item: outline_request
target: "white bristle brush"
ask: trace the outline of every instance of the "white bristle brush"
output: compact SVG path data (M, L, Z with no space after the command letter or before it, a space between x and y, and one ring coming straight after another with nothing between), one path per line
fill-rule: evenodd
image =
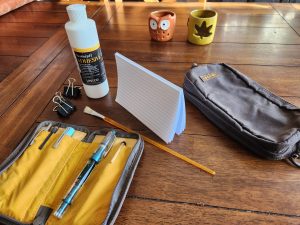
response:
M84 109L84 113L92 115L100 118L103 119L105 118L103 115L97 112L90 108L91 107L86 106Z

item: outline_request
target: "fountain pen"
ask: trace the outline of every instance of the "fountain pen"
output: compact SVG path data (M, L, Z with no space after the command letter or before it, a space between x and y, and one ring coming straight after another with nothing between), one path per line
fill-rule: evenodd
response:
M60 219L61 219L66 210L78 192L87 180L97 164L104 158L105 158L111 148L116 137L116 133L115 130L111 130L113 131L108 132L104 139L100 144L96 151L93 154L87 163L84 168L76 179L70 190L62 201L60 205L56 211L55 210L54 216Z

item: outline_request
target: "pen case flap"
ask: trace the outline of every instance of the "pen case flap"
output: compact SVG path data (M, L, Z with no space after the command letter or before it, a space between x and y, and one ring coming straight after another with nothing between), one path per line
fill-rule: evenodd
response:
M143 142L139 135L117 132L117 137L109 153L95 168L86 182L81 189L61 220L52 215L91 156L98 147L104 136L108 130L101 130L91 133L86 128L78 126L50 121L45 121L25 137L12 154L0 165L0 222L7 224L31 224L36 225L49 224L71 224L78 225L82 224L86 225L91 224L113 224L116 218L124 200L132 178L142 153L143 149ZM49 131L40 131L42 127L46 127L50 123L59 125L59 130L54 134L50 138L41 151L39 148L45 139L49 135ZM73 136L65 136L61 141L57 148L52 148L58 138L64 131L66 127L72 127L76 130ZM116 155L119 146L124 140L127 144L125 148Z
M261 156L270 159L278 160L288 158L300 150L300 134L299 130L300 124L300 110L295 106L283 100L243 74L229 66L225 64L206 64L208 65L196 66L187 72L184 83L184 88L185 96L209 119L224 132L242 144L248 149Z

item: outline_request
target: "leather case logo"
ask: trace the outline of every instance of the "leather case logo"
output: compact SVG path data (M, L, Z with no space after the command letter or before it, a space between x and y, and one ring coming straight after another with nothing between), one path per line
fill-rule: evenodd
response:
M209 74L200 75L200 79L204 82L205 82L212 79L217 78L219 75L215 73L207 73Z

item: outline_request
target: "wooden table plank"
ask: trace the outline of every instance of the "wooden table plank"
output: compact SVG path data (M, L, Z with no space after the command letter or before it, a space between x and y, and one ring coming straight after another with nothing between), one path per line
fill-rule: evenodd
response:
M72 54L68 46L49 64L49 65L39 76L38 78L34 80L23 94L19 96L14 105L7 110L0 118L1 129L0 134L0 138L3 139L2 145L7 147L12 150L21 139L29 128L30 128L44 108L48 103L48 101L53 95L57 89L57 85L62 83L66 78L68 74L72 71L73 59ZM1 151L0 160L1 162L7 156L7 152Z
M231 43L214 43L204 46L196 46L186 42L169 42L165 43L142 41L126 41L102 40L102 47L105 59L114 59L114 52L119 52L132 59L132 60L149 61L157 62L161 61L166 62L184 62L215 63L221 61L225 63L267 65L281 65L300 66L300 52L296 45L258 44L246 44L248 45Z
M217 26L234 26L241 27L239 26L250 27L289 27L285 20L279 15L255 15L233 14L234 15L228 14L220 14L218 17ZM148 26L148 16L141 12L135 14L121 13L115 14L110 21L111 24L117 24L130 26L135 25L143 25ZM177 25L186 26L189 14L179 14L177 16L176 23Z
M284 224L295 225L299 225L299 218L297 217L280 215L274 215L266 213L257 213L249 211L249 212L238 210L222 208L211 206L206 206L191 204L172 202L166 202L154 199L127 198L116 222L116 225L123 225L125 224L138 225L142 224L146 225L163 224L183 224L196 225L201 224L210 225L223 224L238 225L242 224L244 225L265 224L280 225Z
M72 4L72 2L49 2L43 1L41 2L34 2L27 4L17 10L20 11L39 12L62 12L66 13L66 6L70 4ZM100 5L104 5L103 4L91 5L93 4L85 3L84 2L82 3L88 5L87 10L88 13L90 13L98 9Z
M45 24L25 23L1 23L0 30L0 38L1 36L10 37L48 37L48 38L54 34L58 29L61 25L59 24Z
M129 194L135 196L160 199L171 201L180 201L201 204L217 205L223 207L257 211L288 214L293 215L299 215L299 206L298 181L299 177L297 172L297 168L294 168L284 162L263 160L248 151L228 138L202 136L182 135L173 140L175 141L168 146L175 149L182 154L215 170L217 175L212 177L185 163L147 144L145 150L140 166ZM286 190L293 194L287 194Z
M16 10L4 15L0 17L0 23L6 22L15 23L40 23L42 24L47 23L62 24L68 21L68 18L67 13L59 12L38 12L20 11Z
M300 44L300 40L299 37L292 28L288 27L284 28L271 28L249 27L236 27L217 27L214 39L214 43L267 43L290 44ZM140 25L133 25L131 26L115 24L108 24L101 33L102 33L101 38L102 40L107 39L111 40L140 41L147 41L151 39L149 32L148 26ZM177 25L175 29L174 36L171 42L183 42L187 40L187 33L188 31L186 26L181 26ZM235 35L238 33L240 35Z
M298 34L300 37L300 27L295 27L294 29Z
M210 9L216 10L219 14L236 14L257 15L263 15L274 14L278 14L277 11L272 8L271 4L267 3L257 3L259 2L253 3L229 2L223 3L225 2L210 2L208 3L207 4L207 8Z
M63 4L58 3L60 2L49 2L43 1L41 2L33 2L25 5L19 8L18 11L22 11L37 12L64 12L66 11L65 7L67 7Z
M285 19L292 28L299 28L300 26L300 12L298 16L286 16Z
M62 28L53 36L40 48L18 67L4 80L0 84L0 90L2 94L0 96L0 100L2 103L0 106L0 115L2 115L5 111L19 96L30 84L47 66L61 51L61 50L67 43L65 32Z
M35 51L43 44L47 41L47 38L38 38L18 37L0 37L0 55L4 55L9 56L9 55L14 56L29 56Z
M246 75L257 82L277 95L282 96L296 96L300 97L299 80L299 73L300 67L272 66L243 65L242 65L230 65ZM182 86L184 81L184 77L186 73L190 68L192 64L190 63L177 63L153 62L141 61L137 60L137 62L146 68L154 72L175 84ZM109 85L112 89L113 88L117 87L117 72L116 67L115 60L105 60L105 64ZM69 76L76 79L75 85L82 85L79 74L76 67ZM68 85L68 81L66 80L64 85Z
M300 27L300 9L299 4L279 4L274 3L273 5L272 3L273 8L284 18L287 22L298 34L300 37L300 31L299 33Z
M104 26L105 25L107 24L113 15L117 14L117 11L119 6L120 5L116 4L108 3L110 4L105 4L102 9L98 11L97 15L93 16L95 17L93 18L96 23L97 28L100 36L101 38L101 32Z
M297 10L298 13L300 9L300 5L298 3L296 4L293 3L291 4L293 8Z
M188 4L184 3L177 2L176 4L172 3L167 3L163 2L157 3L125 2L119 6L119 13L138 14L142 14L147 15L151 12L157 10L157 9L168 10L172 9L176 14L190 14L188 13L195 9L203 8L203 3L195 2L189 2ZM256 15L265 14L263 15L270 14L278 14L276 10L274 10L270 4L266 3L234 3L232 2L228 3L207 2L206 6L208 9L212 9L216 10L220 14L247 14Z
M284 4L276 3L272 3L271 5L279 14L285 18L286 17L299 16L300 14L300 9L299 4Z
M17 56L0 56L0 74L4 74L2 75L6 77L9 74L20 65L27 59L27 57Z

